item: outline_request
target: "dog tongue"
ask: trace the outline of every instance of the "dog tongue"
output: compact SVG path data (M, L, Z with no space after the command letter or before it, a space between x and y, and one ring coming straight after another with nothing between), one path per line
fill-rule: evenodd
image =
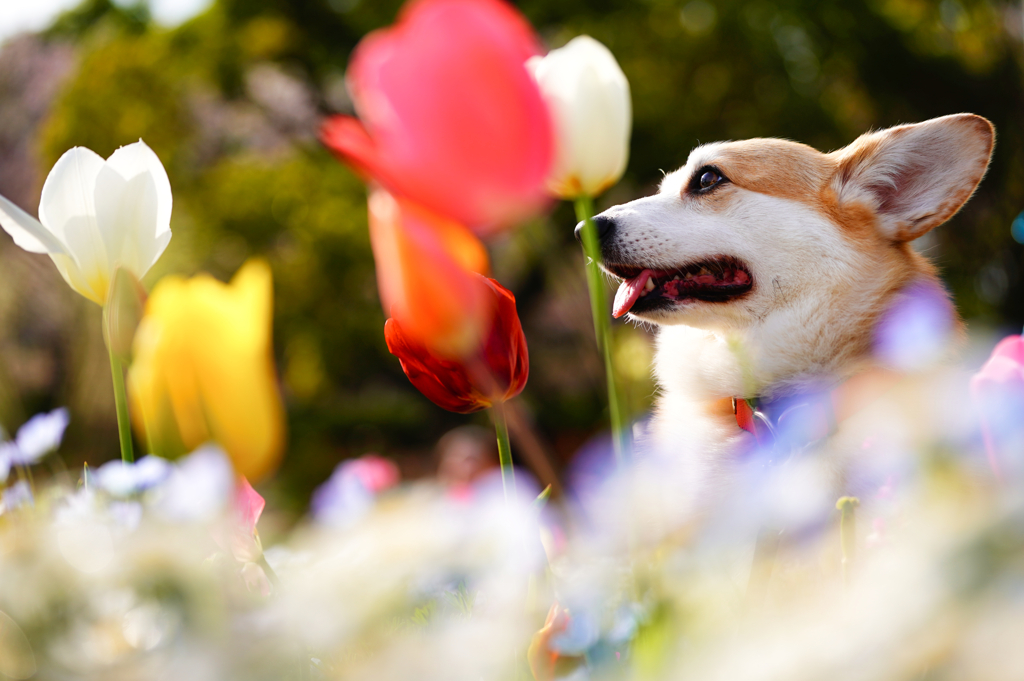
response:
M620 285L616 293L613 308L613 317L618 318L626 314L640 296L648 280L652 274L651 270L645 269L638 275L631 279L624 280Z

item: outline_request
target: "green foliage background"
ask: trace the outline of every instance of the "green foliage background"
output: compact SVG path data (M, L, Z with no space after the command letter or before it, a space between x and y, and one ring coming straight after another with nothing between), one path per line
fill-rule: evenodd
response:
M45 41L73 43L77 60L36 134L40 177L69 146L84 145L103 155L142 137L166 163L174 191L173 241L147 283L166 273L206 270L226 280L249 255L268 257L275 273L275 345L289 412L289 454L277 480L282 498L299 506L340 459L373 450L398 458L408 475L430 471L430 447L448 427L483 418L453 416L433 406L408 385L383 342L361 182L316 143L316 117L350 108L342 86L347 56L364 33L393 21L400 2L389 0L218 0L206 13L171 31L151 24L144 4L126 9L104 0L89 0L46 31ZM824 3L808 0L525 0L518 4L550 48L586 32L611 47L631 83L635 118L630 165L623 182L600 201L607 206L651 192L664 172L679 166L698 142L763 136L788 137L826 150L839 148L866 130L962 111L983 114L995 123L999 136L991 172L968 207L927 241L965 317L987 324L1019 327L1024 318L1021 246L1011 240L1010 224L1024 207L1021 5L997 0L858 0ZM604 422L601 373L589 325L581 257L572 236L571 208L560 205L547 217L492 245L497 276L516 293L531 349L532 376L522 399L559 464ZM647 332L618 324L620 363L632 413L641 413L651 402ZM81 375L70 371L53 385L0 398L0 416L18 414L64 401ZM110 423L88 423L72 431L70 446L93 463L115 456L116 438L108 437ZM254 92L255 79L298 88L306 110L283 115ZM87 301L75 301L80 333L94 332Z

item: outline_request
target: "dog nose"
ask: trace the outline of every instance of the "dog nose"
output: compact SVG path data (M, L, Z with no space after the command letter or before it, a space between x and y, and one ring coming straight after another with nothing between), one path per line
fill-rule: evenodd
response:
M612 230L615 224L615 220L611 218L602 215L598 215L593 218L595 224L598 240L603 240ZM576 239L582 243L582 231L585 223L582 221L577 224L574 232Z

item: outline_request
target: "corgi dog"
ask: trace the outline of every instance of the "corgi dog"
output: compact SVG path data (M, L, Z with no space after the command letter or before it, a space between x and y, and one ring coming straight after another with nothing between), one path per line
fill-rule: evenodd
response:
M879 329L901 302L923 292L948 321L948 337L955 338L962 326L933 266L910 243L948 220L970 198L987 170L994 144L994 128L987 119L971 114L957 114L865 134L846 147L826 154L792 140L762 139L707 144L694 149L683 167L665 176L657 194L610 208L595 217L604 270L622 280L615 298L613 315L659 326L654 370L660 393L645 447L691 455L699 484L712 485L744 451L781 437L786 414L805 413L784 447L791 450L834 439L855 416L899 379L900 370L878 356ZM828 465L836 489L843 491L843 463L831 459Z

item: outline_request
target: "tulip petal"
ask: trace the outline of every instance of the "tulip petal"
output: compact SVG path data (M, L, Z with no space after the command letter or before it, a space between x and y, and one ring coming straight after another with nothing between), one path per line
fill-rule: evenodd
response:
M91 250L105 262L106 256L101 234L96 223L94 193L97 178L105 163L101 157L91 150L81 147L74 147L63 154L48 175L42 190L39 213L40 221L64 243L68 243L68 231L85 232L79 243L92 243ZM72 248L79 260L81 256Z
M0 195L0 225L13 239L16 245L29 252L36 253L64 253L65 249L61 241L45 228L43 224L6 198Z
M77 291L102 305L105 298L110 272L108 256L104 239L96 220L95 193L96 181L105 163L103 159L89 149L76 147L62 155L49 174L43 186L39 212L40 220L56 237L64 243L74 265L54 259L66 281Z
M263 497L256 491L245 477L241 476L237 482L235 490L234 508L239 525L250 534L254 533L258 522L266 503Z
M325 126L323 138L328 145L388 189L455 220L482 235L523 220L544 205L544 186L554 154L551 119L537 86L525 68L525 60L537 53L537 41L528 24L513 8L499 0L422 0L410 3L395 26L368 35L354 53L346 78L364 129L352 119L336 119Z
M379 182L390 185L395 181L387 175L386 167L382 167L378 158L378 151L374 141L365 128L359 121L351 117L338 115L327 119L321 127L320 136L324 143L338 154L366 179L378 178Z
M77 262L70 256L59 254L50 254L51 258L65 282L74 290L89 299L98 304L103 305L106 298L100 296L93 291L90 284L85 277L78 266Z
M495 310L494 319L484 343L464 358L452 359L433 352L411 335L393 318L386 321L385 338L389 351L399 359L403 370L410 381L422 394L442 408L459 413L471 413L512 398L522 391L528 378L529 366L525 335L516 311L514 295L494 280L476 276L486 287L487 294Z
M490 407L493 403L473 385L464 367L458 363L438 356L408 335L396 319L392 318L385 323L385 341L391 354L398 357L403 370L410 382L426 397L439 407L457 413L472 413Z
M147 176L152 180L155 193L155 226L154 237L170 231L170 222L172 210L172 194L169 178L163 165L154 151L140 139L138 142L124 146L115 151L106 162L108 167L116 171L124 178L128 180L141 175Z
M74 256L52 255L50 256L69 285L80 294L102 306L106 300L112 273L108 270L106 256L102 242L97 246L90 222L95 220L87 216L76 216L67 222L66 244L68 251Z
M170 239L171 192L168 178L162 164L150 148L140 141L120 148L110 157L97 177L95 192L97 220L103 235L112 268L123 266L141 279L158 258Z
M476 237L462 226L444 219L406 201L399 201L379 188L371 194L369 201L370 231L381 301L386 313L400 320L407 333L435 351L450 357L457 357L476 347L490 323L493 312L486 289L478 275L487 263L486 252Z

